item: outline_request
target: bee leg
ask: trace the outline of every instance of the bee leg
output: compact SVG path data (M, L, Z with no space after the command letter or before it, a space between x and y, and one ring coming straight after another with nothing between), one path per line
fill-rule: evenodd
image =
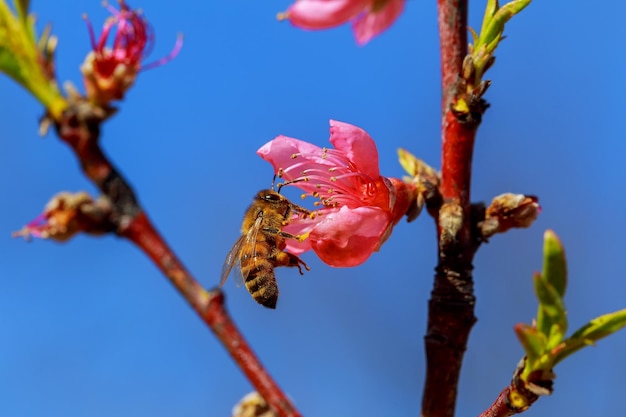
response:
M295 257L296 258L298 263L296 266L298 267L300 275L304 275L302 270L301 265L308 271L310 271L310 267L302 260L294 255L291 255L290 253L290 255Z
M261 229L266 233L274 235L279 235L287 239L292 239L302 241L303 239L302 237L298 235L294 235L290 233L284 232L277 228L273 228L270 227L266 228Z
M303 275L302 266L308 271L310 271L310 267L302 260L297 256L287 252L280 251L276 254L275 259L276 265L279 266L298 267L300 275Z
M284 215L284 218L283 225L287 224L291 216L292 212L303 214L305 218L312 215L313 213L307 209L292 203L290 203Z
M312 213L311 211L303 207L296 205L292 203L292 207L293 211L303 214L307 216L311 215Z

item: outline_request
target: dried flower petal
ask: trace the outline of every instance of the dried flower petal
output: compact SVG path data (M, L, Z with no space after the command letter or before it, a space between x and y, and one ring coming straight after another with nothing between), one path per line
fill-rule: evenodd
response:
M13 237L22 236L26 239L33 237L45 239L49 238L59 241L66 241L79 232L84 232L97 235L110 231L112 227L108 220L110 213L110 205L106 199L99 199L95 201L85 192L72 193L68 192L60 192L51 199L44 208L44 212L19 231L13 233Z

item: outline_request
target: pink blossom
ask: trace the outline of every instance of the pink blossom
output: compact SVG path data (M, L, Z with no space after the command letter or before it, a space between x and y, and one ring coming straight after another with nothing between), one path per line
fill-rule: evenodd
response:
M330 141L335 149L321 148L306 142L280 135L256 151L261 157L272 164L277 175L285 181L285 186L295 186L317 199L315 205L319 207L310 218L295 217L285 229L290 233L308 236L304 241L288 240L286 250L296 255L311 249L327 264L338 267L356 266L366 261L373 252L378 250L390 234L395 224L406 214L408 209L416 201L416 188L398 179L380 176L377 149L372 139L364 130L349 124L331 120Z
M357 42L362 45L367 43L374 37L390 27L403 11L405 0L298 0L289 8L284 16L290 20L292 24L298 27L311 30L332 28L351 21L353 29Z
M106 5L112 16L105 21L100 37L96 40L93 28L88 19L87 22L92 48L81 68L83 75L88 97L100 104L106 104L111 101L122 99L125 93L133 84L137 74L142 69L146 69L161 65L173 59L178 53L182 46L182 37L178 38L175 46L169 55L157 61L147 65L142 65L141 61L150 53L154 40L154 36L148 22L138 11L132 10L124 2L120 0L120 11L109 5ZM107 46L107 42L112 31L114 31L112 46Z

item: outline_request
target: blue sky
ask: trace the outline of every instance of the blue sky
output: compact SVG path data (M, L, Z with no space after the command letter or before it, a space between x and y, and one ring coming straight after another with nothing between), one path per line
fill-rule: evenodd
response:
M329 118L350 122L367 130L377 143L383 175L402 176L395 151L402 146L440 168L440 86L435 2L410 0L396 25L365 47L357 47L348 26L324 32L304 32L274 19L290 2L188 2L177 7L165 2L131 3L143 9L158 35L152 59L167 55L179 31L186 35L182 52L173 62L142 74L115 116L103 127L102 147L133 185L150 216L195 276L207 287L216 286L225 255L238 236L241 218L255 191L270 186L273 169L254 154L257 148L280 133L326 146ZM568 251L570 282L566 300L572 329L596 316L626 307L626 275L623 268L626 194L623 189L626 178L623 92L626 88L624 2L612 1L598 7L586 2L569 2L567 10L556 2L536 1L509 24L494 67L486 75L494 82L486 97L491 104L478 133L473 171L472 200L488 200L504 191L537 194L544 210L532 228L497 236L481 248L475 260L478 323L473 329L460 383L457 416L476 416L488 406L507 383L522 353L511 327L531 320L537 310L530 277L540 268L543 230L555 229ZM0 192L4 197L0 230L0 415L13 417L188 416L227 415L234 404L252 389L224 350L146 257L124 240L110 236L99 238L80 236L65 244L12 239L9 234L39 214L49 197L61 190L95 190L81 174L72 153L52 135L36 136L41 106L4 76L0 80L0 108L3 130L0 140ZM387 243L360 268L333 270L306 253L303 258L313 269L301 277L292 269L278 269L281 297L276 312L263 309L231 281L225 287L229 309L259 356L305 416L413 416L419 413L424 374L423 334L436 257L434 223L425 215L412 224L400 223ZM621 416L625 364L626 332L583 351L558 366L554 396L536 402L527 415ZM32 3L41 24L52 21L59 40L57 67L59 78L80 85L78 67L90 47L82 13L99 23L107 14L98 1L64 1ZM471 2L470 25L479 29L484 2Z

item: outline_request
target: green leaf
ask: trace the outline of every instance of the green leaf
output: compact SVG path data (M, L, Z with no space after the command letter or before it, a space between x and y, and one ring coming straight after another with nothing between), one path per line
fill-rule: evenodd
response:
M45 106L49 114L54 118L60 117L67 103L58 88L56 80L49 70L54 67L53 54L56 39L52 39L48 32L39 43L35 34L34 17L28 14L29 0L14 0L17 17L5 1L0 0L0 72L5 73L25 88Z
M499 6L498 0L488 0L486 6L480 33L485 33L487 26L492 19L497 10L498 10Z
M399 147L398 151L398 155L399 161L404 170L413 178L418 172L418 164L419 166L418 160L412 153L405 149Z
M546 337L534 327L527 324L519 324L514 327L515 333L520 341L525 352L529 363L533 363L537 361L541 355L546 351Z
M566 357L586 346L591 345L602 338L614 333L626 326L626 309L624 309L595 318L586 324L565 340L555 353L555 364L561 361Z
M539 274L535 272L534 279L535 290L539 303L537 318L537 329L550 339L549 349L553 347L561 341L563 336L567 329L567 320L565 307L560 294L546 279ZM561 340L556 340L553 336L561 334ZM559 329L554 329L555 324Z
M567 270L565 254L562 244L556 234L551 230L547 230L544 234L543 265L542 277L548 281L555 289L559 294L561 298L564 296L567 284Z
M558 346L563 340L567 329L565 325L565 329L562 324L557 323L553 323L550 329L546 346L547 350L551 350Z
M482 43L488 46L488 51L492 52L497 45L497 42L503 33L505 25L514 15L518 13L528 5L531 0L515 0L510 2L498 9L484 29L484 31L481 30L481 35Z
M15 0L14 3L16 9L19 17L21 18L19 19L25 20L28 14L30 0Z
M9 51L6 47L0 46L0 68L1 72L4 72L16 81L20 83L25 83L25 78L20 67L19 62L16 58L16 56Z

